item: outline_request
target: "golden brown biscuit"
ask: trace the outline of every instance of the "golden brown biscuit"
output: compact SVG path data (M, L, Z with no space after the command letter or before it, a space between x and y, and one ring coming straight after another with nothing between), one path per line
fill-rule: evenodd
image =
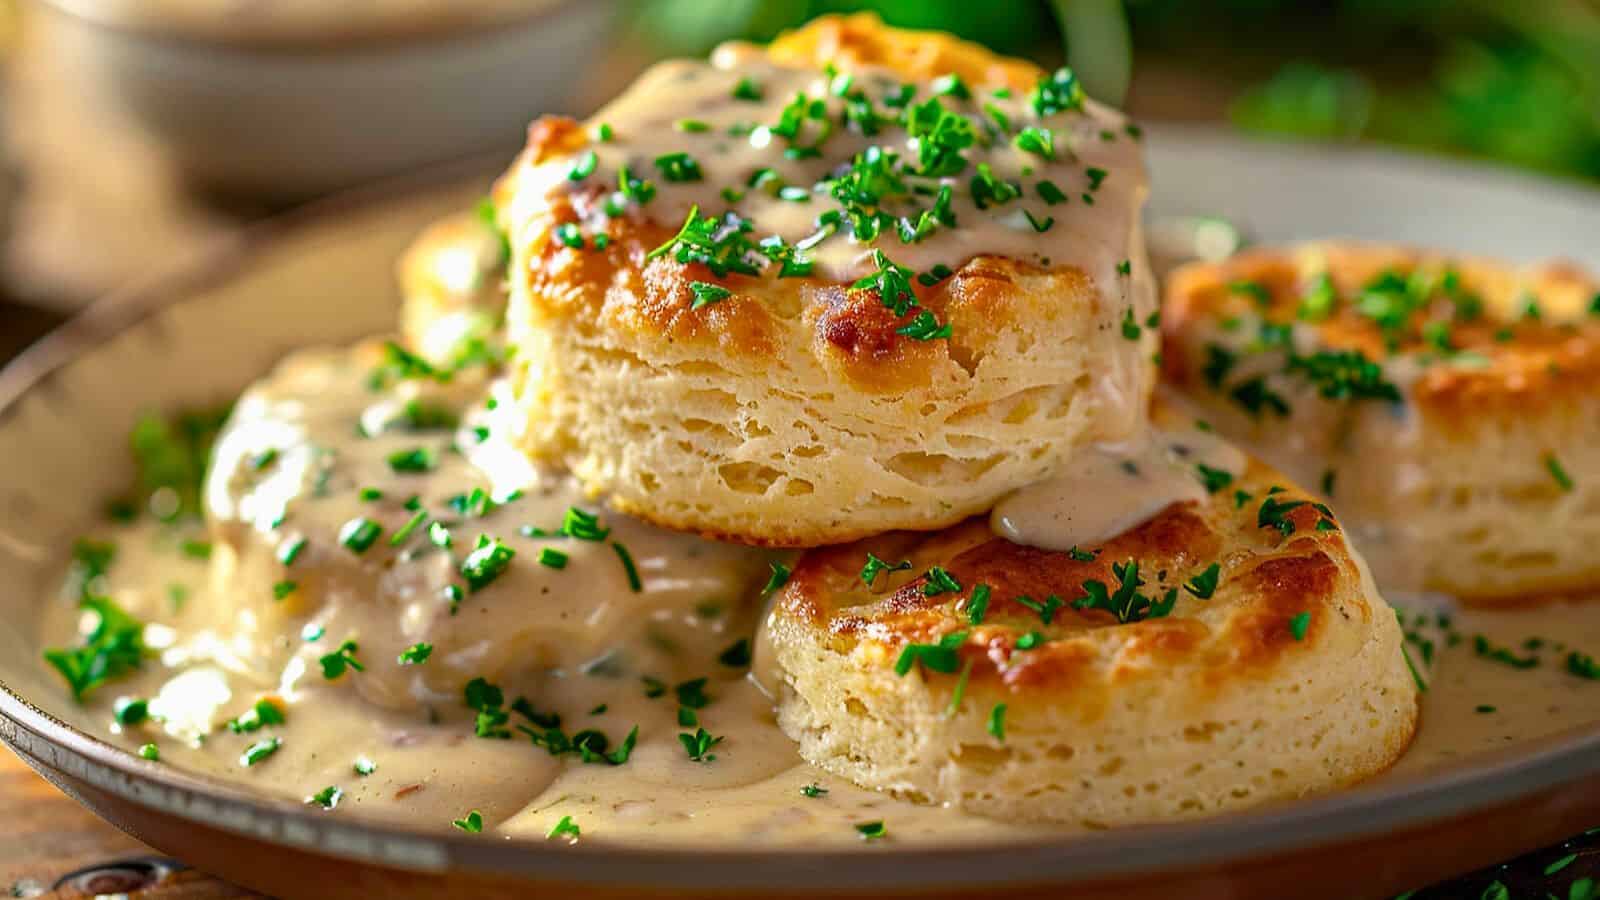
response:
M465 212L447 217L425 228L405 251L396 270L402 294L401 333L408 347L435 364L450 364L472 340L487 341L502 327L507 299L505 277L510 251L493 223L491 208L486 214Z
M1200 405L1216 427L1322 491L1346 518L1385 586L1434 589L1479 601L1579 590L1600 583L1600 460L1600 285L1572 266L1553 264L1524 267L1409 248L1320 242L1292 248L1251 250L1221 264L1192 265L1171 276L1164 316L1166 377Z
M1152 383L1154 293L1137 220L1146 189L1136 132L1118 115L1083 99L1069 73L1050 74L949 37L890 29L863 16L823 19L761 50L742 44L721 48L710 63L679 61L659 65L586 125L548 117L532 126L527 150L496 191L515 253L509 321L515 390L529 422L522 442L535 459L559 462L621 510L653 522L744 542L796 546L845 540L888 529L942 527L985 509L1004 493L1046 475L1085 443L1137 430Z
M982 518L933 534L899 532L805 554L775 601L761 636L758 671L777 698L780 723L809 762L863 785L996 817L1102 826L1197 816L1328 789L1365 778L1387 767L1405 750L1417 724L1417 694L1395 615L1379 595L1330 511L1271 469L1253 460L1206 501L1174 504L1150 521L1099 545L1057 553L998 539Z

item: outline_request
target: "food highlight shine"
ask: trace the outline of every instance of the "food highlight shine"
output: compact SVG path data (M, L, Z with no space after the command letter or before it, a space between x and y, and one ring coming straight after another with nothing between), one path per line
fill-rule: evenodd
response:
M1045 72L944 36L895 31L862 17L826 17L766 48L725 46L708 62L665 62L587 124L544 118L484 209L430 227L399 265L405 304L397 337L293 353L224 413L145 418L131 438L140 476L107 525L74 547L62 599L47 606L44 662L62 676L72 718L153 764L202 771L339 815L559 842L886 844L983 840L1199 816L1334 788L1383 771L1421 771L1461 753L1591 720L1600 615L1560 607L1562 641L1525 642L1533 617L1391 611L1348 542L1337 509L1240 451L1154 386L1161 321L1138 222L1145 191L1139 128L1084 97L1070 71Z

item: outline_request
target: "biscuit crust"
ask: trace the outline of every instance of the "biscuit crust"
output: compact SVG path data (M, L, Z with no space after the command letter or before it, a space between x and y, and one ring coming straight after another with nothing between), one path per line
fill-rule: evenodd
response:
M1347 519L1386 587L1442 590L1474 602L1499 602L1580 591L1600 584L1600 564L1587 549L1600 539L1600 459L1595 422L1600 421L1600 282L1568 263L1521 266L1406 247L1334 242L1251 250L1223 263L1187 266L1171 276L1163 315L1165 378L1201 407L1218 428L1309 483L1317 484ZM1307 380L1308 365L1285 365L1285 347L1260 337L1274 332L1290 335L1294 354L1312 363L1339 355L1367 367L1366 381Z
M643 214L598 215L616 188L613 179L568 182L573 163L594 148L593 126L549 117L534 124L525 153L496 190L502 219L515 249L508 328L519 353L511 368L517 403L528 419L521 445L536 459L565 465L595 494L623 512L666 526L753 544L800 547L849 540L892 528L941 528L984 510L1006 492L1044 476L1084 443L1127 435L1139 427L1154 379L1154 291L1136 215L1146 193L1139 154L1119 117L1089 103L1076 123L1115 135L1075 150L1092 169L1098 154L1116 154L1071 200L1050 208L1034 196L1015 202L1062 221L1035 237L1016 207L1012 225L990 225L976 207L956 215L1028 252L1010 254L942 232L915 244L886 237L880 249L949 263L945 271L908 266L910 308L949 330L934 340L908 334L908 314L886 301L881 285L860 282L877 265L865 243L845 270L819 264L809 275L782 277L772 265L755 274L727 274L668 253L682 217L657 218L670 184ZM748 69L769 79L830 63L842 72L889 73L926 94L934 77L959 74L973 90L1030 90L1045 73L948 36L891 30L869 16L826 17L760 51L745 45L718 50L711 67L676 62L646 76L636 92L704 77L727 78ZM628 94L595 121L617 120L642 102ZM690 195L706 209L721 208L714 186ZM603 230L603 246L570 238ZM715 302L699 301L708 284L720 294Z
M773 605L762 638L760 670L779 699L779 720L810 762L865 785L994 816L1095 825L1164 821L1302 795L1359 780L1388 767L1407 747L1417 723L1416 688L1402 651L1400 629L1329 511L1277 473L1253 460L1228 489L1201 503L1173 504L1151 521L1079 555L1020 546L994 536L978 519L932 534L895 533L805 554ZM1168 615L1125 620L1104 608L1080 608L1093 581L1115 592L1136 562L1139 595L1176 601ZM936 671L920 663L897 675L906 647L939 646L944 641L955 654ZM862 579L868 553L892 565L906 560L910 567ZM987 591L987 608L975 623L974 597ZM1203 598L1206 572L1215 563L1215 590ZM959 588L929 587L947 575Z

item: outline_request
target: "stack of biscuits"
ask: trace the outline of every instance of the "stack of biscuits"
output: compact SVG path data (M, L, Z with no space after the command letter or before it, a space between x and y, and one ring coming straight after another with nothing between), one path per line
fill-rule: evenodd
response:
M943 35L895 30L856 15L824 18L763 48L729 44L706 62L665 62L588 122L543 118L494 194L492 221L464 220L434 234L407 260L408 332L418 341L438 316L505 325L518 445L533 461L565 468L614 511L713 540L793 550L792 573L765 601L753 670L806 761L868 788L1011 820L1112 825L1198 816L1327 790L1378 774L1403 754L1417 726L1422 676L1345 523L1412 531L1419 586L1492 600L1600 581L1588 542L1597 469L1593 383L1600 318L1594 283L1561 268L1524 271L1410 251L1332 243L1262 252L1177 273L1162 310L1139 225L1146 187L1138 127L1085 97L1069 70L1046 71ZM1064 511L1047 527L1001 528L991 511L1047 483ZM505 293L467 276L452 282L432 260L496 261L509 256ZM1261 458L1228 449L1233 465L1213 465L1163 434L1239 438ZM1108 534L1087 523L1146 500L1171 496ZM1085 477L1087 459L1122 459L1115 477ZM1559 519L1560 540L1526 524L1530 517Z

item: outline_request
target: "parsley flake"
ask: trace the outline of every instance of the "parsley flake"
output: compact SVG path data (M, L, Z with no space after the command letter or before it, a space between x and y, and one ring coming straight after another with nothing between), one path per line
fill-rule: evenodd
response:
M417 665L426 662L429 658L433 650L433 645L423 642L419 642L402 651L399 655L397 660L400 665Z

